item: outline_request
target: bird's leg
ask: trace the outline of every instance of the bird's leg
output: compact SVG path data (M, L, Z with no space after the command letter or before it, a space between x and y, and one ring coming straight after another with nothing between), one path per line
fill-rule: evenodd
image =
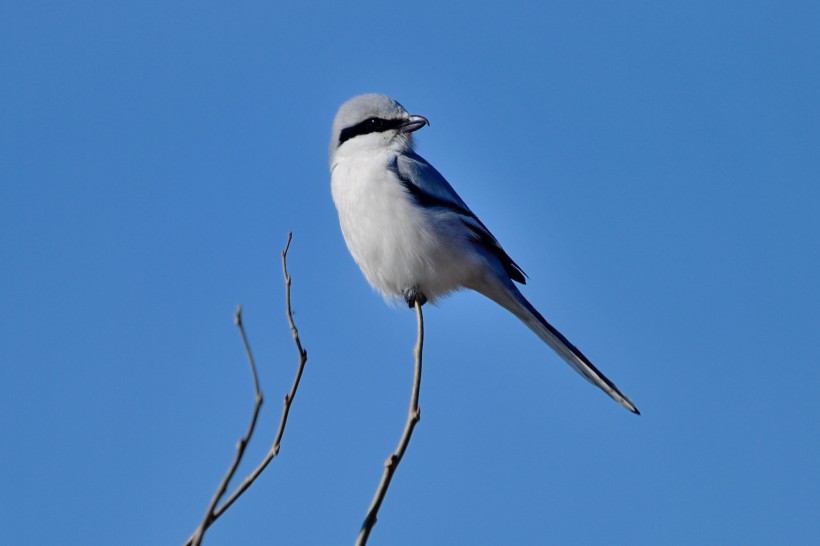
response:
M413 287L404 291L404 297L406 302L410 308L415 307L415 302L418 301L420 305L424 305L427 301L426 296L415 287Z

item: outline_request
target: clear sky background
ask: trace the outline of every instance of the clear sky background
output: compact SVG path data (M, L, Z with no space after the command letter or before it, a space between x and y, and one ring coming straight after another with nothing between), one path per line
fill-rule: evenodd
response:
M820 68L820 5L816 2L565 2L536 4L457 2L5 2L0 8L0 537L2 545L179 545L197 525L253 409L252 384L232 314L241 302L267 400L242 475L268 450L297 363L285 317L279 254L291 229L295 234L290 258L296 321L310 357L278 460L206 536L207 545L351 545L406 417L412 374L413 312L390 308L370 289L345 248L330 195L327 151L331 122L340 103L361 92L387 93L433 124L417 133L420 152L441 171L530 276L524 294L634 401L644 415L634 417L580 378L515 318L476 294L461 293L426 311L428 331L420 423L371 537L371 544L808 544L820 535Z

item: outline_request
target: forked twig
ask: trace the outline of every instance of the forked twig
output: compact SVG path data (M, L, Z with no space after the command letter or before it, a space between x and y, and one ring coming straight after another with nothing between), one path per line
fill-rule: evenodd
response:
M217 507L237 469L254 430L263 399L254 362L241 320L241 305L237 310L235 321L240 330L252 370L256 392L256 403L248 433L239 441L235 458L228 472L223 479L209 506L201 524L186 542L184 546L199 546L206 530L245 492L278 454L291 406L296 395L307 360L307 352L303 348L293 319L291 305L291 287L292 281L287 270L287 254L293 235L289 231L286 248L281 252L283 272L286 288L286 305L287 317L299 357L299 362L295 378L290 391L285 395L283 412L273 445L262 461L243 481L228 498L225 502Z
M372 529L376 522L378 512L385 497L393 476L407 449L414 429L420 418L420 410L418 405L421 379L424 335L424 325L421 305L417 299L414 304L417 316L418 328L418 339L414 350L415 362L414 380L408 416L403 433L396 450L386 461L383 475L363 523L356 542L356 546L364 546L367 542Z

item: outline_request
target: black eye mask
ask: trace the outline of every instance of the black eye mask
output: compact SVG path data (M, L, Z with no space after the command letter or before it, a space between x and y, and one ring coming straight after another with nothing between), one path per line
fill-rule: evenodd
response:
M376 117L371 117L361 122L346 128L341 131L339 139L339 145L356 136L396 129L406 121L402 119L384 119Z

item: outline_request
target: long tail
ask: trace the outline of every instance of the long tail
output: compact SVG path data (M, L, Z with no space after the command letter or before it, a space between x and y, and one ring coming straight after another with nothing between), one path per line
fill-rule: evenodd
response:
M582 352L571 343L540 314L519 291L512 282L508 281L504 286L496 286L489 290L478 290L483 294L511 312L529 327L533 332L553 349L577 372L590 382L604 391L612 398L628 410L640 416L640 413L633 403L602 373L596 368Z

